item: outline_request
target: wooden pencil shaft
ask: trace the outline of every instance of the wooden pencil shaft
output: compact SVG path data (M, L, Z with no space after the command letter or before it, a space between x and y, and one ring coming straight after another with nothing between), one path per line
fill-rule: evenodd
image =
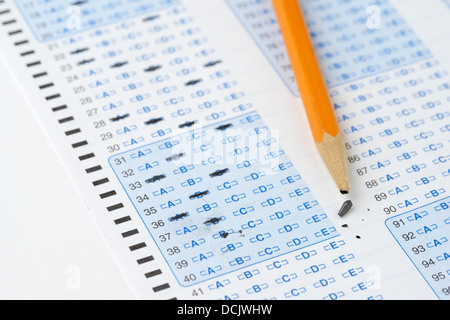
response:
M325 83L322 76L319 64L316 57L309 33L299 6L297 0L273 0L274 8L278 17L279 23L285 42L292 66L312 132L318 151L331 174L336 184L342 193L348 193L349 187L348 167L346 155L345 141L337 123Z
M332 136L336 136L339 130L329 97L313 47L310 40L308 30L297 2L297 0L274 0L274 5L296 79L301 95L315 141L319 143L323 140L323 133L327 133Z

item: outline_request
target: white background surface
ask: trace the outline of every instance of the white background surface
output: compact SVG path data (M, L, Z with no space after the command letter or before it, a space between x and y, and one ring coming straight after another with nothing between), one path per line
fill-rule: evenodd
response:
M134 299L132 294L104 240L69 177L31 108L25 102L4 66L4 62L0 58L0 229L0 299Z

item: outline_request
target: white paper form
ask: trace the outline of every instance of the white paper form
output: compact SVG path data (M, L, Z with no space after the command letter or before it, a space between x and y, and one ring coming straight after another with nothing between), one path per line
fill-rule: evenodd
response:
M138 298L161 299L444 299L450 298L448 163L449 127L448 59L447 30L449 11L444 1L343 1L303 1L304 6L339 121L346 136L351 171L353 211L343 219L336 216L343 201L317 154L289 68L269 1L9 1L0 1L1 52L48 133Z

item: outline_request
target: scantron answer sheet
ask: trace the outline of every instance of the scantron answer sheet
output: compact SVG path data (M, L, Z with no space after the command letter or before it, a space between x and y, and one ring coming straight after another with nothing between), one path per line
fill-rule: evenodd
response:
M2 57L61 158L137 298L142 299L379 299L450 299L450 155L449 151L450 135L450 3L440 0L300 0L340 126L345 134L352 188L349 197L340 195L316 151L270 0L70 0L0 0L0 49ZM344 218L337 215L343 202L352 199L354 206Z

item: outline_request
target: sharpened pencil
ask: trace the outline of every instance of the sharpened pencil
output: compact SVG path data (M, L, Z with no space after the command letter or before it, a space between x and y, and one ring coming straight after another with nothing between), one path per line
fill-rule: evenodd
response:
M342 194L346 194L350 191L349 183L348 168L345 142L336 120L325 83L323 79L310 37L299 4L297 0L273 0L274 7L296 79L298 85L314 139L319 153L331 174L337 186Z

